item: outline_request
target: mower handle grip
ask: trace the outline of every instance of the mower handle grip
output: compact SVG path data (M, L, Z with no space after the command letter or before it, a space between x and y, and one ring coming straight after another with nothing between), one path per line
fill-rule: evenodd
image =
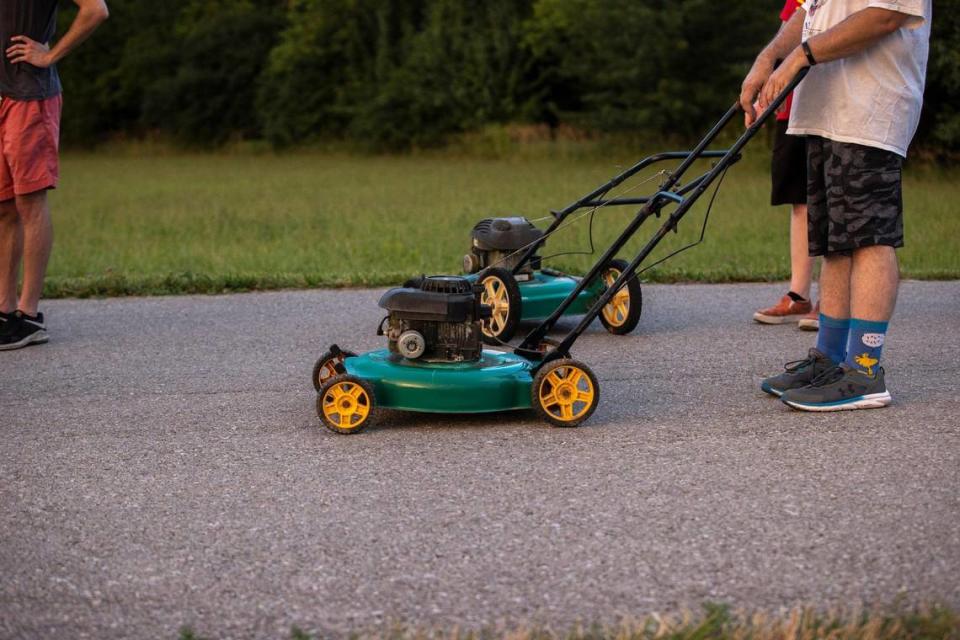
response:
M758 124L762 125L770 116L774 112L785 102L787 97L792 93L809 72L811 67L808 66L801 69L791 80L764 111L757 115L755 122L750 128ZM734 108L744 111L739 99L734 103Z

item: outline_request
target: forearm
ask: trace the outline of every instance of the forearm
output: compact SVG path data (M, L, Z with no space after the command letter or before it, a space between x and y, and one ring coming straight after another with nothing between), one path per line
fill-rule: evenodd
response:
M774 69L776 62L785 58L794 50L798 49L801 42L805 12L802 8L796 11L787 23L783 24L775 37L763 50L757 57L741 87L740 104L745 113L745 122L747 126L751 125L755 118L754 103Z
M868 48L882 38L902 27L910 17L906 14L881 8L867 8L853 14L843 21L830 29L810 38L807 43L817 62L828 62L856 54Z
M898 12L876 8L868 8L853 14L837 25L807 40L811 52L817 62L827 62L853 55L867 49L884 37L903 26L910 16ZM786 57L780 68L766 81L759 96L758 102L761 108L766 108L797 74L800 70L810 64L802 47L796 47Z
M50 51L51 64L59 61L91 35L102 22L106 20L109 14L106 4L103 0L84 0L77 3L79 7L77 15L67 32L53 47Z
M761 52L757 58L757 62L767 64L772 67L777 61L785 59L789 53L801 44L804 19L806 14L801 7L795 12L788 22L784 23L774 38Z

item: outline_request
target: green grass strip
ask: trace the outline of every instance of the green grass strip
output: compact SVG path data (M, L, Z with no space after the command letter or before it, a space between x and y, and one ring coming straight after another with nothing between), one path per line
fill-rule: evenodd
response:
M557 630L545 627L489 628L477 630L464 630L458 627L413 627L405 625L388 625L380 629L358 630L350 636L358 640L669 640L960 640L960 617L952 609L940 606L925 607L893 613L822 613L810 608L796 609L782 615L733 613L728 606L711 604L700 615L688 613L670 616L652 615L637 620L626 620L617 625L579 625L571 629ZM319 640L324 634L295 627L290 632L290 640ZM205 640L206 636L189 628L183 628L179 640Z
M56 238L45 294L49 297L74 297L208 293L295 288L392 285L418 274L460 273L462 256L470 249L470 228L485 216L525 215L546 227L550 211L579 198L655 148L627 157L543 155L490 158L433 155L389 157L326 154L256 155L186 155L67 154L63 160L63 180L51 198ZM705 243L641 275L650 282L731 282L784 280L789 275L788 207L769 207L768 151L759 143L752 154L732 168L714 205ZM905 174L906 246L899 254L905 278L960 279L960 218L955 211L960 198L960 170L910 166ZM599 209L592 228L596 252L589 255L589 218L584 217L551 237L543 251L546 265L576 274L585 272L631 219L637 207ZM648 264L698 238L708 199L703 198L651 256ZM610 195L644 196L656 190L658 176L650 171L648 183L629 182ZM636 255L661 221L651 218L621 253L621 258Z

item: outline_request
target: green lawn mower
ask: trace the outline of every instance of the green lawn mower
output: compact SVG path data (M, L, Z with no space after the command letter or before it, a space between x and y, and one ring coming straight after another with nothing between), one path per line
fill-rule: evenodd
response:
M552 313L576 287L581 278L550 269L542 268L539 255L523 260L527 247L535 245L542 246L548 234L523 217L483 219L473 228L471 252L464 257L464 267L469 279L482 285L481 302L491 307L492 314L489 320L483 323L483 338L489 344L504 344L514 337L521 321L541 321ZM600 319L606 329L613 334L628 334L638 325L642 311L642 291L640 281L634 277L602 310ZM565 315L583 315L603 292L625 269L627 261L615 258L607 265L600 278L590 284L567 309ZM564 218L558 215L555 223Z
M375 423L380 409L438 413L484 413L533 408L546 422L561 427L579 426L597 409L601 385L588 365L570 355L574 343L605 309L614 309L623 328L632 317L629 305L625 314L617 301L633 295L630 287L642 265L662 239L670 233L713 182L719 187L726 170L740 159L740 152L804 76L802 72L726 152L706 151L722 130L740 113L739 104L730 108L693 151L647 158L576 204L576 208L599 206L608 190L655 161L674 158L681 162L666 175L659 191L635 204L643 204L623 231L581 278L545 272L533 258L544 238L559 225L557 221L541 235L519 220L499 225L490 221L490 231L517 235L509 242L519 245L490 243L477 250L519 255L511 269L496 263L504 255L478 253L476 277L444 276L423 277L387 291L378 303L387 313L377 332L387 339L387 347L358 355L335 345L317 361L313 371L317 413L325 426L336 433L355 434ZM545 316L515 349L484 349L484 329L498 316L499 292L483 276L501 275L500 285L521 304L530 306L529 316ZM667 216L653 236L630 262L616 261L615 257L648 218ZM582 313L579 323L559 341L547 338L561 316ZM719 158L706 173L682 185L680 180L698 159ZM699 239L671 253L664 260L702 242L710 212L708 206ZM521 296L515 275L526 270L526 297ZM537 287L567 292L539 295ZM504 323L509 329L510 298ZM634 204L613 199L605 204Z
M589 215L592 226L593 215L603 208L646 205L650 197L607 197L612 190L653 164L671 160L685 160L692 152L667 152L648 157L563 209L551 212L553 220L547 229L541 230L525 217L486 218L477 223L471 231L471 250L463 257L463 269L469 279L482 284L482 303L492 307L492 317L482 325L484 340L491 345L505 344L515 336L521 322L543 320L551 315L578 286L582 278L542 266L543 259L538 253L552 234ZM632 277L601 311L598 319L611 334L624 335L633 332L640 320L643 306L641 282ZM599 278L589 283L565 309L564 316L584 315L602 294L625 271L627 260L614 258L605 264ZM703 151L698 158L722 158L727 151Z

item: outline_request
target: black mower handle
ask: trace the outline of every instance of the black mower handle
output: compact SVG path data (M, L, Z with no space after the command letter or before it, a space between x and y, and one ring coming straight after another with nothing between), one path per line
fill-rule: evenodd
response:
M695 151L671 151L648 156L593 191L562 209L549 211L555 219L538 240L525 247L512 271L515 275L532 259L553 232L557 230L567 217L576 211L585 208L598 208L610 206L643 205L650 201L652 197L626 197L606 199L605 197L608 192L652 164L670 160L685 160L695 153L697 158L722 158L727 154L728 150L704 150Z
M615 294L635 276L640 265L670 231L675 230L680 220L715 180L740 159L742 150L770 118L807 74L808 67L798 73L775 99L722 155L721 159L705 174L692 182L693 188L674 191L684 173L698 160L707 156L707 148L741 110L739 100L730 108L682 162L668 177L660 189L637 213L634 218L557 309L539 325L530 332L515 351L519 355L540 361L534 368L538 370L549 361L569 355L572 345L599 315ZM545 353L539 351L538 346L557 321L587 287L596 280L609 263L636 233L643 222L651 216L660 214L661 210L672 203L678 205L652 238L589 309L578 324L557 346Z

